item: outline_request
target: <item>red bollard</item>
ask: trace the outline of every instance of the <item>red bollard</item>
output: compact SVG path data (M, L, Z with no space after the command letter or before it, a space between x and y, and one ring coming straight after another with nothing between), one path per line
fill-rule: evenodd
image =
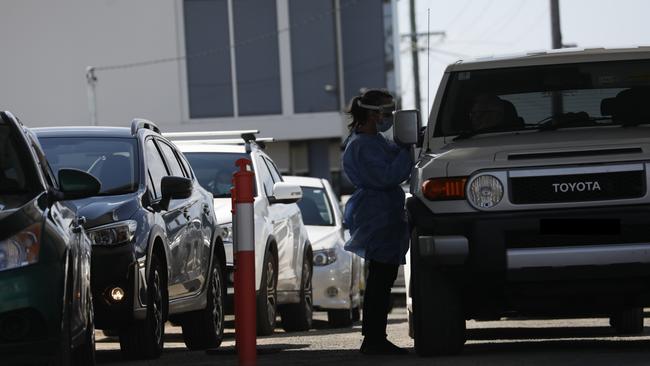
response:
M235 270L234 274L235 306L235 323L236 349L238 354L239 366L256 366L256 304L255 281L254 222L253 208L254 202L254 173L246 168L253 163L247 159L240 159L235 162L239 169L233 176L232 203L234 246L234 258Z

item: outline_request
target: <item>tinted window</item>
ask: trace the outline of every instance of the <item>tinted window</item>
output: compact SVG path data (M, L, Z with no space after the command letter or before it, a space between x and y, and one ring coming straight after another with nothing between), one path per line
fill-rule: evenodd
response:
M237 87L238 91L239 115L245 115L280 114L282 112L279 61L279 48L277 32L277 9L275 0L235 0L233 4L235 41L238 45L236 49Z
M136 150L136 140L128 138L62 137L49 137L38 139L56 176L61 168L74 168L90 173L100 181L101 185L100 195L122 194L136 191L139 183L138 174L138 160Z
M151 193L153 193L155 198L161 198L161 182L162 178L169 175L165 166L162 158L152 139L148 139L145 145L145 152L147 164L148 171L152 182L151 182L155 191Z
M259 167L258 174L267 196L273 196L273 189L274 181L272 177L268 167L265 161L262 157L259 161L260 162Z
M650 123L650 111L647 107L647 102L650 98L650 80L646 77L650 62L644 60L539 66L456 72L451 74L436 128L436 136L454 135L464 132L486 132L504 130L521 130L529 128L586 127L628 124Z
M239 169L235 165L236 160L243 158L250 159L247 154L233 153L186 153L184 154L189 161L200 185L213 194L215 198L219 198L230 197L230 190L232 187L232 175Z
M31 155L27 147L20 137L8 125L0 125L0 211L6 207L15 205L8 205L3 196L10 195L20 195L36 191L38 188L38 177L36 173L35 166L31 159Z
M224 117L233 115L233 100L231 70L231 64L227 0L184 0L185 47L188 57L186 61L189 99L190 118Z
M321 188L306 187L302 186L303 195L302 199L298 201L298 205L301 211L302 218L305 225L324 226L332 226L335 224L332 209L325 190Z
M266 163L273 180L275 183L283 181L279 172L277 168L273 162L265 158L264 159L263 159Z
M289 0L290 21L292 25L290 31L293 81L294 109L296 113L302 113L326 111L334 111L338 109L338 93L334 90L327 90L326 86L336 87L337 83L335 32L333 5L332 0ZM314 47L314 39L318 39L318 47Z
M185 176L182 168L176 156L172 147L162 142L158 142L158 146L159 146L164 156L168 166L171 171L171 175L181 177Z

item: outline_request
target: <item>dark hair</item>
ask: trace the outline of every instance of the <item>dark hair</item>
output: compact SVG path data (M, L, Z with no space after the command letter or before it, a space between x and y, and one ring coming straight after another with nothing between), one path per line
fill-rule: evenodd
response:
M351 133L359 126L364 125L371 110L358 106L359 101L363 104L377 106L384 104L384 100L388 98L392 100L395 98L390 93L385 90L379 89L370 89L358 96L353 97L348 107L347 112L352 118L352 122L348 126Z

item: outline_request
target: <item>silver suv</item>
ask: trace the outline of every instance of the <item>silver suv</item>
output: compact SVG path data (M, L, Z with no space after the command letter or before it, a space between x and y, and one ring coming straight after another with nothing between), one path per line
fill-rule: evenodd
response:
M447 67L426 128L420 133L417 111L401 111L396 114L395 140L415 144L422 148L412 176L411 193L407 208L413 226L409 278L409 311L416 351L421 355L460 353L465 341L465 319L498 319L505 316L605 316L618 333L638 333L643 331L643 306L650 305L650 195L647 188L650 172L650 48L608 50L600 49L529 54L518 57L482 59L456 63Z

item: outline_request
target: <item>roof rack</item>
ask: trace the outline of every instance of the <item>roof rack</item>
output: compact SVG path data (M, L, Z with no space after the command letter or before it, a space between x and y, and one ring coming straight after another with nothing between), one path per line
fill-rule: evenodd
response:
M235 145L240 144L244 144L253 141L257 143L269 142L273 142L276 140L273 138L258 138L254 140L246 140L242 139L215 139L193 140L173 140L177 144L233 144Z
M141 129L148 129L160 134L161 132L159 128L156 124L151 121L144 119L138 118L136 118L132 120L131 125L131 134L134 135Z
M229 131L209 131L187 132L172 132L164 133L163 135L168 138L173 139L177 138L192 137L196 138L199 137L212 137L235 136L241 136L245 134L250 134L254 135L259 133L259 130L233 130Z

